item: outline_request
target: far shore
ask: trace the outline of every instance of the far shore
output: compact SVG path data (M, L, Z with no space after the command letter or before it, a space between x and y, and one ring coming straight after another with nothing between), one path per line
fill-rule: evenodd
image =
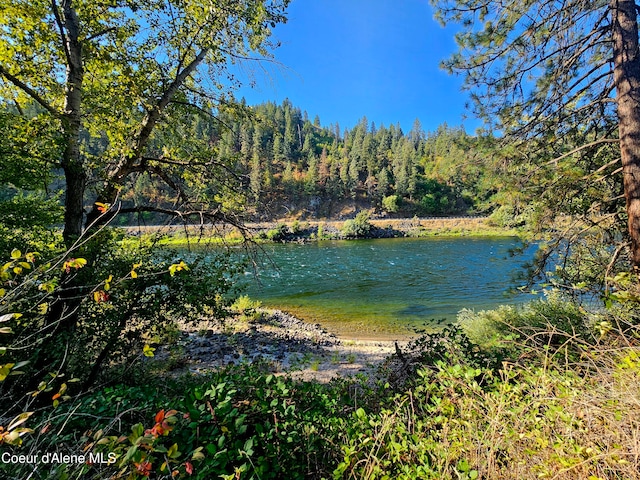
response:
M488 217L476 216L459 216L454 217L372 218L369 222L371 226L369 233L361 238L404 238L477 236L488 237L512 237L520 235L517 230L496 226ZM268 222L252 222L244 224L245 232L253 240L266 243L273 242L280 243L293 242L302 243L321 240L334 240L345 239L340 232L348 219L314 219L308 220L282 219ZM225 244L235 244L245 242L245 237L236 227L205 224L202 225L138 226L124 227L131 235L163 234L168 236L161 242L170 245L180 245L195 242L207 242Z

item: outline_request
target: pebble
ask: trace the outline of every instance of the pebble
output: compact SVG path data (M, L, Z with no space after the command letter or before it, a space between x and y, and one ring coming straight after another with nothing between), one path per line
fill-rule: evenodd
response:
M236 364L258 360L273 361L280 363L282 368L286 369L292 366L307 354L316 355L325 355L324 348L339 344L336 335L328 332L319 324L308 323L284 312L277 311L264 311L262 321L248 322L243 330L227 332L222 324L208 321L206 330L183 332L178 343L191 362L199 364L197 370L205 369L204 364L213 367ZM156 357L159 361L170 356L171 346L161 348ZM233 330L234 324L232 319L227 321L226 326ZM188 323L181 327L189 328Z

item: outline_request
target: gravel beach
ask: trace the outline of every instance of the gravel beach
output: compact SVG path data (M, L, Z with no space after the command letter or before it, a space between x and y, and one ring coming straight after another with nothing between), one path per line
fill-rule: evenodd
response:
M232 364L260 362L272 373L290 375L296 378L326 382L335 377L344 377L361 373L372 374L378 365L395 352L395 340L363 340L339 338L318 324L311 324L279 310L260 310L255 318L245 318L229 319L224 323L209 321L179 325L180 334L177 342L158 350L155 361L164 362L176 373L204 374L208 371ZM404 339L397 343L402 347L408 341Z

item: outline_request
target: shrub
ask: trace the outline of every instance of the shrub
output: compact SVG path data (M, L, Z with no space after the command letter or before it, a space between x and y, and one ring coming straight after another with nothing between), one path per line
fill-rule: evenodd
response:
M356 215L355 219L345 221L341 230L341 235L345 238L359 238L366 237L369 233L371 229L370 216L368 211L361 211Z
M489 225L507 228L523 227L532 213L532 209L526 207L524 211L519 211L511 205L502 205L492 212L489 218Z
M276 227L266 232L266 238L271 241L280 241L286 238L289 232L289 229L286 224L278 224Z
M393 213L398 212L399 208L400 197L397 195L391 195L383 198L382 203L382 208L388 212Z
M34 448L33 442L40 442L38 450L93 453L115 454L115 464L69 465L61 467L48 478L83 478L88 479L117 478L171 478L171 473L177 470L180 476L197 479L226 478L233 479L328 478L338 460L336 446L350 407L343 397L344 389L264 374L257 365L232 368L217 372L207 379L186 379L173 383L165 379L158 385L106 387L61 408L54 414L42 415L38 428L46 427L48 434L26 439L25 448ZM10 465L15 478L23 478L25 465Z
M637 435L640 414L638 389L628 387L637 384L640 367L637 349L627 350L619 358L605 354L606 361L588 373L541 362L527 367L508 365L496 372L462 364L438 362L432 368L419 370L416 383L389 401L378 412L360 408L351 414L342 447L343 456L334 473L334 479L369 478L422 479L457 478L465 479L490 478L502 479L547 478L569 479L580 478L639 478L640 462L635 454L640 445Z
M257 311L263 304L259 301L252 300L248 295L242 295L237 298L230 308L231 311L240 315L240 320L258 320L262 317L261 313Z
M556 292L550 292L546 298L533 301L521 306L502 306L495 310L477 312L462 310L458 317L458 322L474 341L481 344L492 346L511 344L516 340L527 345L536 347L545 346L557 349L565 345L574 345L578 342L593 342L596 338L589 316L586 311L574 303L565 300ZM571 338L575 342L568 342Z

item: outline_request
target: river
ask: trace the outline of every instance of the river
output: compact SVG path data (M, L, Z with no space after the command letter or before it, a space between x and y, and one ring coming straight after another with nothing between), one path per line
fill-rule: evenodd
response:
M463 238L389 239L346 241L325 241L306 244L275 244L264 247L274 265L264 261L257 280L252 272L245 272L246 293L269 307L276 307L295 314L308 321L321 323L331 330L347 336L378 338L412 332L416 328L432 328L454 320L459 310L463 308L478 310L494 308L498 305L525 301L528 296L511 292L518 285L514 278L533 254L533 247L518 256L511 255L512 250L521 244L516 238Z

